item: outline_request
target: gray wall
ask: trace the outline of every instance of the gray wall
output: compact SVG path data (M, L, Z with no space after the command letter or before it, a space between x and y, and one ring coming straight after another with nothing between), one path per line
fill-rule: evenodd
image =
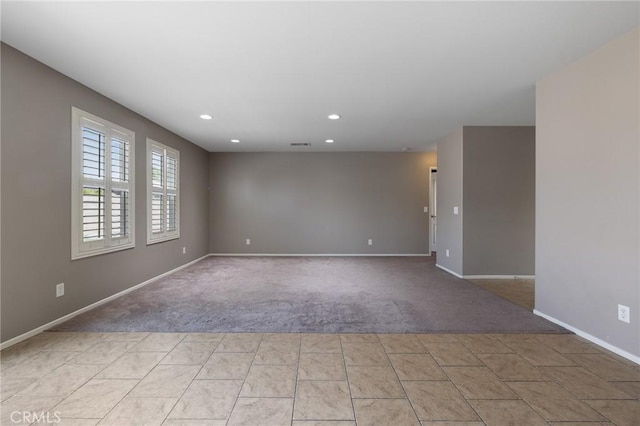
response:
M536 309L632 354L640 357L640 231L639 220L640 166L639 155L640 31L637 29L540 81L537 86L536 231ZM617 320L617 303L630 306L631 324L626 324Z
M464 126L463 131L463 201L465 208L463 219L463 275L535 275L535 127L527 126Z
M1 54L2 127L1 190L2 194L1 341L9 339L208 253L208 155L205 151L118 104L38 62L3 44ZM136 248L132 249L71 261L71 109L72 105L134 131L136 135ZM181 239L146 247L146 180L145 149L147 136L180 150L182 164L181 179ZM55 284L65 282L66 295L61 298L55 298ZM182 255L182 246L187 246L187 255Z
M460 275L463 273L463 224L462 220L463 214L463 131L461 127L437 142L438 168L437 209L437 264ZM459 206L459 215L453 215L453 206ZM446 249L449 249L450 257L445 256Z
M393 254L428 254L428 213L423 213L423 207L428 205L428 185L429 167L435 165L435 153L353 153L211 153L209 157L210 171L210 252L215 253L324 254L349 254L370 253ZM245 238L251 238L251 246L245 244ZM373 239L373 246L366 245L369 238Z

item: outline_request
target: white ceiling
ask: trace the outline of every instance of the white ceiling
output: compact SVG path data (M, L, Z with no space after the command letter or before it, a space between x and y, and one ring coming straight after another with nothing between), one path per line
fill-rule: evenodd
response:
M432 150L434 141L459 125L532 125L535 121L535 81L639 25L639 2L263 2L2 2L2 37L3 41L210 151L395 151L408 147L415 151ZM311 148L291 148L291 142L312 142ZM330 122L326 115L336 112L344 119ZM206 112L215 118L206 122L197 117ZM328 137L337 141L330 145L323 142ZM231 144L229 139L241 139L240 144Z

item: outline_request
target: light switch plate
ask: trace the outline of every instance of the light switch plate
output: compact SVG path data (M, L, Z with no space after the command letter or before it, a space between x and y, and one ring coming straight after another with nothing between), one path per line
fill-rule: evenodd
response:
M458 215L459 213L459 208L456 206L454 206L453 209L453 213L454 215Z
M428 207L425 206L423 211L425 212L423 213L428 213Z

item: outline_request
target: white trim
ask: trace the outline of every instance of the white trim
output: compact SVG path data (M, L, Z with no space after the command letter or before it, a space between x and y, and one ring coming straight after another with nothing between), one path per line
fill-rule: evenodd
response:
M285 253L279 254L281 253L210 253L209 256L244 256L249 257L253 256L268 257L428 257L432 255L428 254L360 254L344 254L340 253L334 254L306 254L302 253L298 254Z
M464 280L465 279L535 279L535 275L463 275Z
M592 335L574 327L535 309L534 308L533 313L550 321L562 327L563 327L579 336L588 340L608 350L633 362L640 365L640 356L635 355L608 343Z
M434 196L433 191L433 173L437 173L437 166L431 166L429 169L429 198L428 202L429 206L428 217L428 236L429 240L428 244L429 252L437 252L437 240L435 246L432 244L433 240L433 235L431 235L432 227L432 216L434 212L434 202L438 203ZM437 208L435 213L437 214Z
M210 253L199 258L177 267L171 270L151 278L143 282L96 302L36 328L32 330L10 339L4 342L0 343L0 350L5 349L40 333L47 329L66 321L74 317L97 307L156 281L194 264L210 256Z
M71 144L72 152L71 159L72 163L71 174L71 261L135 247L135 132L111 122L72 106L71 108L72 138ZM92 242L82 242L82 189L84 184L94 184L104 188L105 194L105 212L104 235L103 239ZM85 126L104 133L106 138L105 147L105 174L104 179L91 179L83 176L83 149L82 130ZM112 189L122 189L128 191L129 197L129 234L127 238L111 238L111 205ZM114 181L111 176L111 142L113 134L118 134L129 143L129 180L125 182Z
M463 279L464 277L461 275L451 270L436 263L436 267L437 267L459 278Z
M150 138L146 138L146 150L147 156L146 160L147 178L146 184L147 200L147 211L146 215L147 223L147 245L150 245L180 238L180 205L181 201L180 188L181 183L180 174L181 169L180 160L180 152L176 149L156 141ZM152 233L152 199L154 191L154 187L152 183L152 153L154 149L162 151L163 163L162 188L161 190L163 199L162 213L166 221L166 204L169 194L174 195L176 199L175 213L176 217L176 229L172 231L168 231L164 222L162 231L157 233ZM169 190L167 187L167 160L171 155L176 161L176 190ZM156 192L159 192L156 186Z

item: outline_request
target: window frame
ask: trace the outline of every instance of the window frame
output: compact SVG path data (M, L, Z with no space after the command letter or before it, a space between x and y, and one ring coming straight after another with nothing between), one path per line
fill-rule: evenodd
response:
M147 223L147 246L180 238L180 200L181 202L180 187L181 179L180 151L147 137L146 150L146 157L147 179L146 185L147 191L147 211L146 215ZM158 192L162 192L163 199L162 206L163 228L161 232L153 232L152 216L153 212L152 206L153 194ZM163 159L162 188L153 185L152 162L154 149L162 151ZM175 195L175 230L167 230L167 195ZM171 156L176 159L175 172L175 190L167 188L167 159Z
M71 259L75 260L127 249L135 248L135 132L72 106L72 153L71 206L72 210L71 219ZM102 239L88 242L83 241L83 188L93 183L104 188L105 197L104 218L104 235ZM84 175L83 136L83 130L86 127L105 134L104 179L92 179ZM112 238L112 213L111 205L112 190L122 189L128 191L128 204L129 232L126 238ZM118 181L113 179L111 165L111 145L113 136L123 140L129 144L129 151L128 178L127 182Z

